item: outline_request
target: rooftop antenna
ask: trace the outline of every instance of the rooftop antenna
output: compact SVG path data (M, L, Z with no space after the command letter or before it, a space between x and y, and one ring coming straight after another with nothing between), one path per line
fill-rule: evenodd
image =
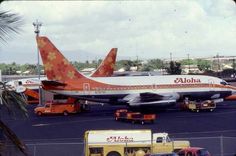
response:
M39 87L39 105L42 105L41 90L40 83L41 85L40 80L40 73L39 58L39 50L37 47L37 65L38 73ZM36 37L38 37L40 32L40 28L42 25L42 23L37 20L35 21L37 22L33 22L33 25L35 29L35 31L34 31L36 35Z

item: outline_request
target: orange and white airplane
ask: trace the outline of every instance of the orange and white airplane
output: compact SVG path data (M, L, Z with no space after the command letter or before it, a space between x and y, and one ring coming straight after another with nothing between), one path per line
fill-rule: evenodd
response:
M173 102L184 100L187 96L189 100L209 100L220 101L224 98L236 92L236 87L231 86L225 81L215 77L199 75L175 75L153 76L123 77L88 77L83 75L74 68L69 62L51 42L47 37L38 37L36 38L39 50L41 55L45 70L49 80L47 81L42 81L43 87L46 90L56 93L76 97L81 99L100 102L117 104L122 103L128 104L130 106L155 105L166 105L175 103ZM54 75L53 79L51 75Z

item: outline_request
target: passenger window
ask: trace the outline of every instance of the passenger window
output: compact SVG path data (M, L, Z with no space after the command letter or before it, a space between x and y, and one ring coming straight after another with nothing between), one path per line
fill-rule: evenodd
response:
M163 142L163 138L161 137L157 137L156 142L157 143L162 143Z

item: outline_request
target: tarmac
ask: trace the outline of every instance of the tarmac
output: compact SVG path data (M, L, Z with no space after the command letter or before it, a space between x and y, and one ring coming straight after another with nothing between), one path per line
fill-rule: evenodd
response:
M222 153L222 137L227 138L232 138L232 141L224 141L224 150L226 146L229 150L230 156L236 153L236 102L230 101L232 102L226 102L218 103L216 109L212 112L204 111L197 113L198 112L184 111L180 110L177 106L172 107L164 110L152 109L152 113L156 114L157 118L153 124L149 123L143 125L138 123L133 124L129 122L114 121L114 113L117 109L126 108L125 106L103 105L93 105L89 111L76 114L72 114L68 116L58 115L52 115L38 116L32 111L37 105L29 105L27 108L29 113L29 117L25 119L14 119L8 116L6 111L2 109L1 118L17 135L20 138L25 142L29 144L52 143L83 143L83 135L86 130L129 129L150 129L154 132L168 132L171 138L178 139L191 140L192 146L199 146L208 148L215 155ZM40 155L45 155L41 153Z

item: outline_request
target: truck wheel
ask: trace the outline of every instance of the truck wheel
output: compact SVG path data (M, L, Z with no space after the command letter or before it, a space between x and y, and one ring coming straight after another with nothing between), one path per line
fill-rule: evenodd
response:
M121 154L115 151L112 151L108 153L107 156L121 156Z
M145 156L145 152L143 150L139 150L135 152L135 156Z
M37 112L38 117L39 116L42 116L42 112L38 111L40 112Z
M67 116L68 114L67 110L66 112L65 110L63 113L64 116Z

